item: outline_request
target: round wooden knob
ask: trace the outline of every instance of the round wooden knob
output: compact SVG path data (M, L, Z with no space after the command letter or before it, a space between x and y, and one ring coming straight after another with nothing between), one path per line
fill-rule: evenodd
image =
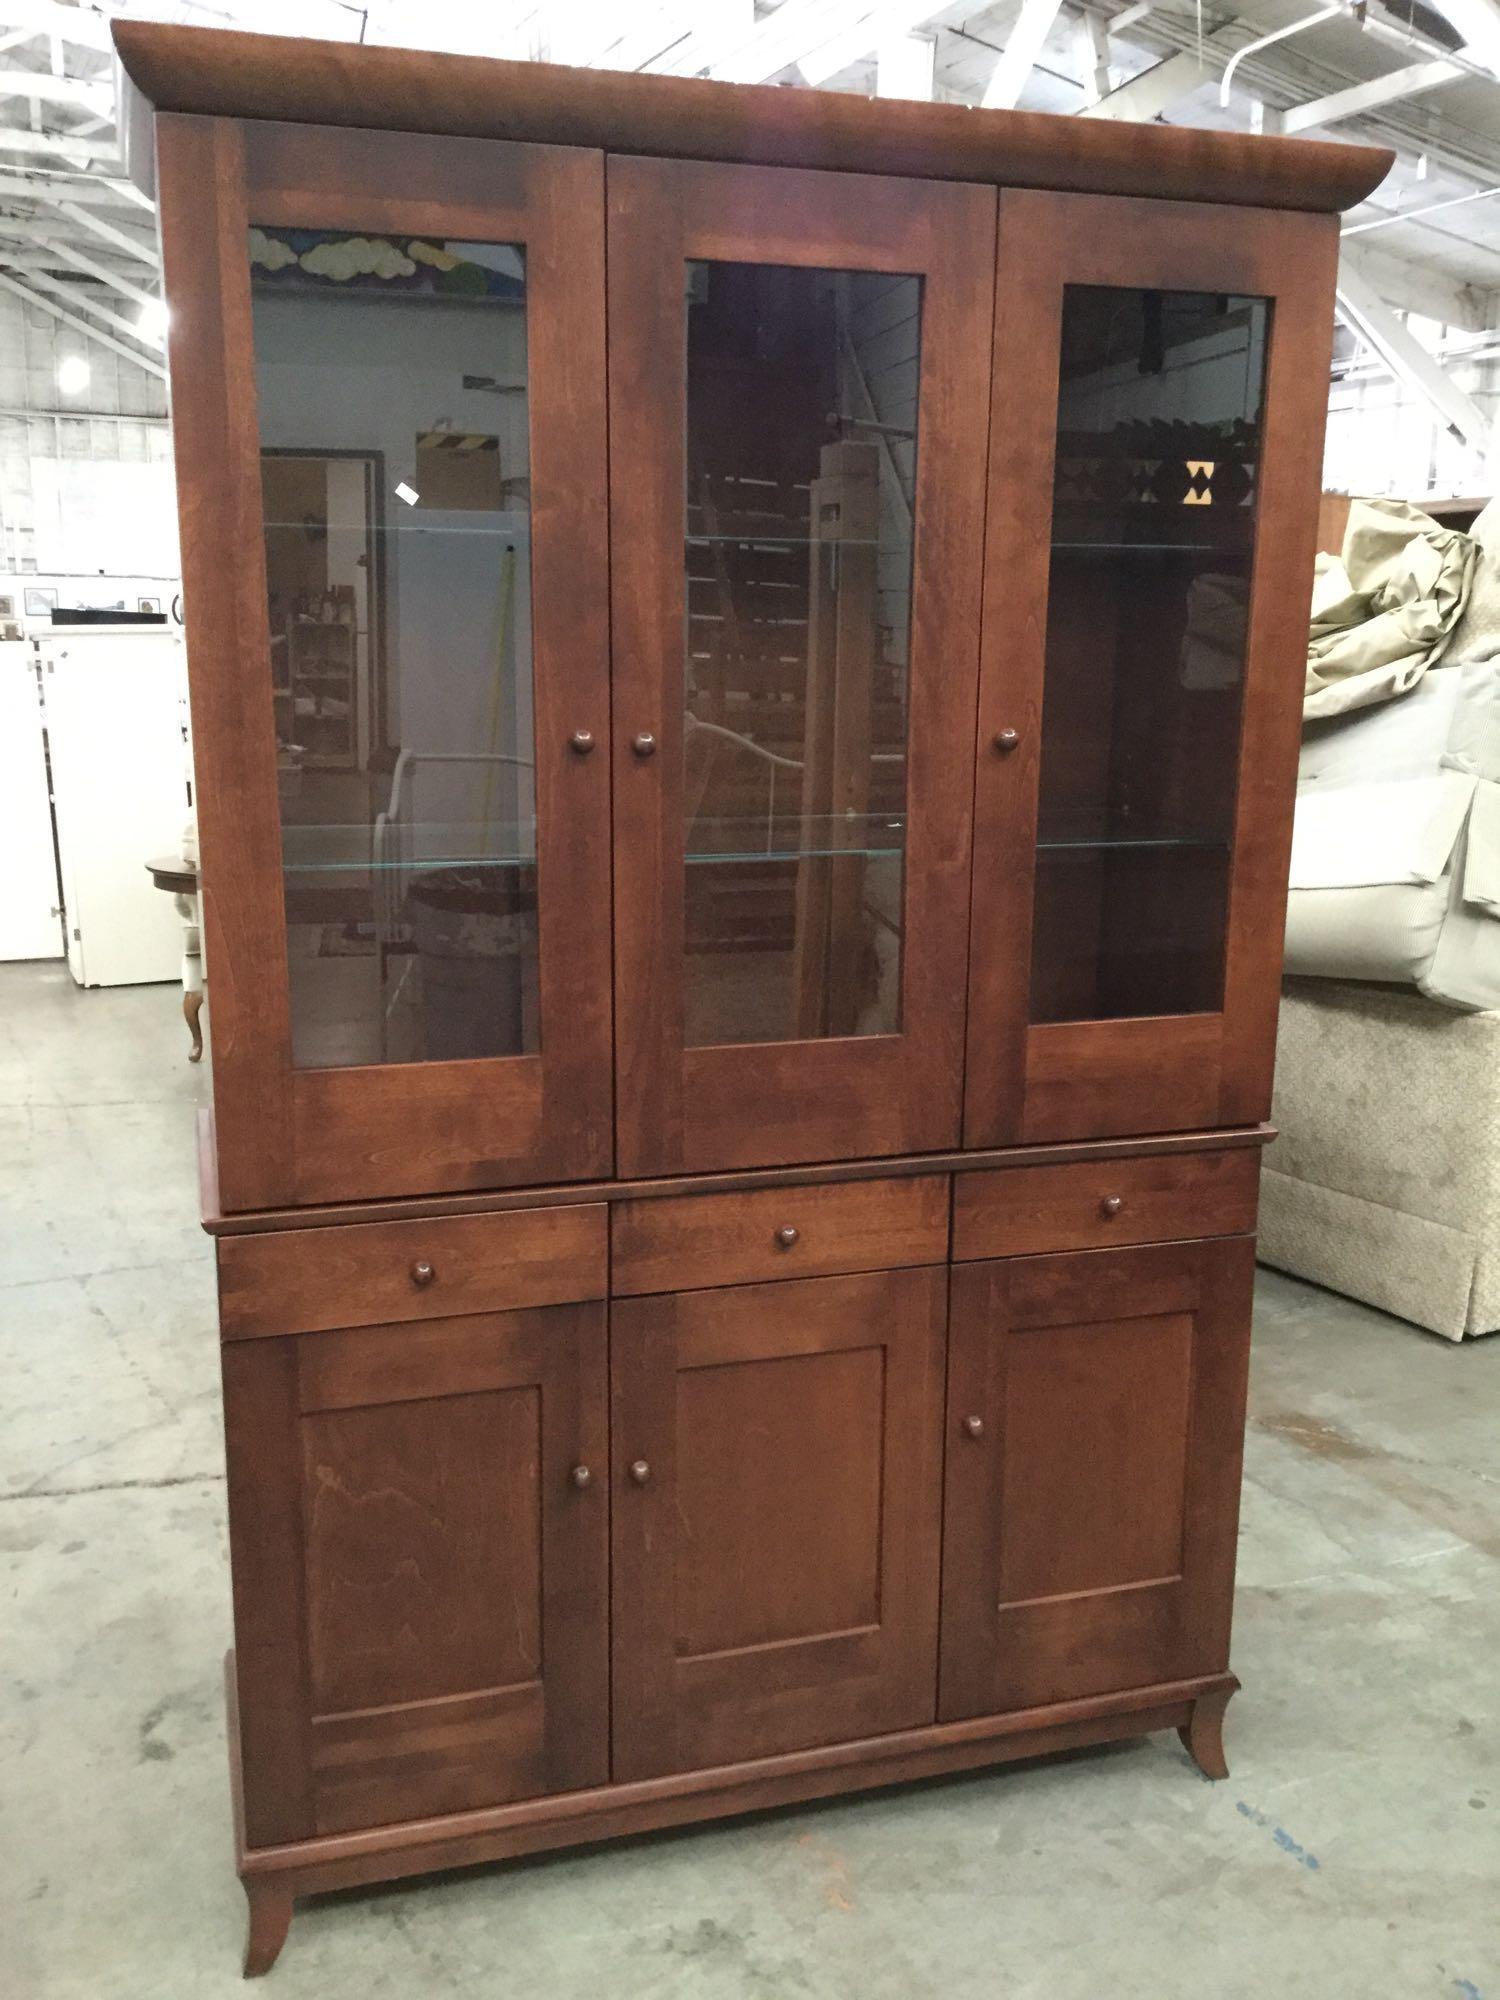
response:
M637 757L644 759L654 754L656 747L656 739L653 733L647 732L640 732L633 738L632 747Z
M775 1232L775 1240L778 1246L783 1249L790 1249L798 1242L800 1233L795 1226L789 1224L779 1227Z
M572 733L569 740L569 748L578 756L585 756L591 752L595 744L594 734L588 730L579 730Z
M580 1490L587 1487L591 1481L591 1470L586 1464L578 1464L573 1467L570 1474L570 1479L573 1486Z
M995 749L1002 754L1009 754L1017 748L1020 740L1018 731L1013 728L1005 728L998 732L993 739Z
M640 1487L648 1483L650 1476L650 1467L648 1462L641 1458L631 1463L629 1470L629 1475L633 1483Z
M434 1265L424 1260L419 1260L411 1266L410 1275L412 1283L420 1289L432 1284L436 1275Z
M1111 1195L1103 1198L1100 1203L1100 1213L1105 1218L1111 1218L1119 1214L1123 1207L1123 1199L1117 1195Z
M985 1427L983 1418L975 1413L964 1418L963 1423L963 1428L967 1436L976 1440L982 1437Z

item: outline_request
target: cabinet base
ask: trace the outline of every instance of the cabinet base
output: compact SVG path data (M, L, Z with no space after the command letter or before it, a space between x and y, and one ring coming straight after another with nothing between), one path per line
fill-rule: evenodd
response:
M848 1793L1177 1728L1204 1775L1224 1776L1221 1724L1225 1707L1240 1682L1226 1673L815 1748L732 1766L610 1786L252 1850L245 1844L233 1654L226 1657L228 1732L238 1871L251 1907L246 1977L270 1971L286 1938L294 1898Z

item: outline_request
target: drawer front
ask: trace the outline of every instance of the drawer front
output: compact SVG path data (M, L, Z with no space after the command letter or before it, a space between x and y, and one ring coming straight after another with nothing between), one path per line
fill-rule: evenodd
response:
M1260 1147L1241 1147L1222 1151L1154 1156L975 1171L954 1176L953 1254L955 1261L1203 1238L1247 1232L1254 1229L1260 1164Z
M503 1213L250 1234L221 1239L218 1245L221 1329L225 1338L303 1332L581 1301L605 1296L607 1227L602 1203Z
M947 1258L947 1176L923 1177L766 1189L743 1193L623 1201L614 1207L612 1221L612 1291L627 1296L804 1276L830 1275L941 1262Z

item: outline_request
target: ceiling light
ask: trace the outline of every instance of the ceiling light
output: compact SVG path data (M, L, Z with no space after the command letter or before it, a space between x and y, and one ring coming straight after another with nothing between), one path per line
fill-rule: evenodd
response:
M395 495L410 507L416 505L420 497L418 491L404 480L396 482L394 489Z
M168 321L168 309L161 300L151 300L141 305L136 321L137 330L146 338L159 344L164 335Z
M81 394L88 387L91 373L88 361L80 355L65 355L59 362L57 369L57 380L59 391L65 395Z

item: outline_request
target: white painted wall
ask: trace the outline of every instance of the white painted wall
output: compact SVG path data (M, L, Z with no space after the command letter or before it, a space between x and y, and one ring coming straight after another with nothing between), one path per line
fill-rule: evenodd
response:
M1370 496L1390 496L1419 499L1423 496L1492 495L1500 488L1500 452L1490 454L1489 464L1476 449L1453 436L1431 405L1413 389L1389 374L1359 371L1331 388L1323 483L1326 490ZM1448 361L1444 367L1454 383L1465 391L1494 425L1500 425L1500 361L1468 363ZM1428 347L1437 350L1454 337L1446 327L1411 314L1407 326ZM1467 332L1459 337L1468 343L1480 337ZM1490 338L1500 345L1500 329Z
M0 568L12 572L178 575L176 516L165 386L149 372L7 293L0 297ZM87 388L71 396L61 393L56 375L64 356L83 357L91 371Z
M418 433L441 428L498 436L503 477L524 479L529 471L526 398L463 388L465 374L519 382L525 375L525 315L504 304L447 305L431 299L256 293L255 329L262 443L310 450L356 450L383 453L390 730L397 746L418 752L531 751L529 536L525 511L499 516L405 506L393 493L396 482L414 480L414 449ZM499 557L506 539L516 546L509 630L501 631L503 586ZM520 785L513 809L523 819L532 811L529 780Z

